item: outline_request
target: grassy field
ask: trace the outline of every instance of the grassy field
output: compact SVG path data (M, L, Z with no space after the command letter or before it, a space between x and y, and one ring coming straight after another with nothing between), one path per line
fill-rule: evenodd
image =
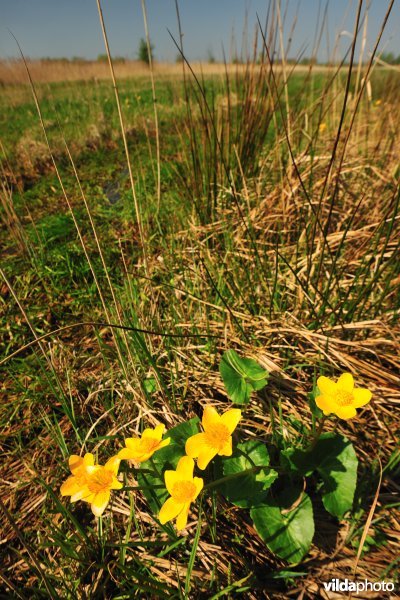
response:
M2 597L61 598L330 598L321 585L333 578L357 578L396 580L399 567L400 528L399 375L399 282L400 75L394 70L336 67L313 69L272 68L267 63L192 72L155 73L156 104L149 74L118 79L125 145L111 80L100 78L64 81L34 77L40 117L29 85L21 83L21 64L14 81L4 81L0 98L1 148L1 291L0 336L2 340L1 419ZM232 405L218 371L222 354L229 349L254 360L271 374L266 388L252 393L233 441L260 441L280 451L308 446L317 425L307 401L319 375L334 377L351 371L358 385L372 390L372 401L351 420L329 419L325 431L341 432L353 443L359 463L353 508L339 519L328 514L318 496L318 483L307 479L286 507L293 510L305 489L314 503L315 533L311 547L302 560L291 563L270 550L258 534L248 512L232 504L212 486L199 508L194 505L183 536L170 525L161 527L145 489L128 493L138 483L127 469L121 469L125 486L98 521L83 502L71 503L60 495L60 486L68 476L68 456L93 451L102 463L120 449L123 439L162 422L169 429L201 414L208 404L225 411ZM279 470L279 455L270 450L271 463Z

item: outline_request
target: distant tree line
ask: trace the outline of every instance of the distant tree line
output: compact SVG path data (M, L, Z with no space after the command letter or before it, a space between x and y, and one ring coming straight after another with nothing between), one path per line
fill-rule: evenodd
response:
M150 64L150 58L154 61L154 46L150 41L149 46L146 40L142 38L139 43L137 54L137 59L148 65ZM400 54L396 56L393 52L383 52L381 55L377 55L378 65L382 66L382 63L393 65L400 65ZM70 58L61 57L57 58L51 57L43 57L41 60L48 62L67 62L78 63L91 62L91 59L84 58L79 56L74 56ZM294 65L296 64L305 65L327 64L318 61L316 57L306 57L299 59L288 57L286 60L287 64ZM241 56L234 54L231 60L233 64L243 64L247 61ZM129 58L117 55L112 57L113 63L125 63ZM207 62L211 64L216 62L215 56L210 48L207 51ZM97 56L97 62L108 62L107 54L102 53ZM257 61L258 63L265 62L266 58L263 52L259 54ZM183 56L179 53L176 57L176 62L179 63L183 61ZM270 58L274 61L280 60L275 54Z
M113 55L112 60L114 63L125 63L128 59L124 57L120 56L114 56ZM108 57L107 54L99 54L97 57L97 61L100 62L106 62L108 61Z
M148 65L150 64L150 58L153 60L154 45L150 42L148 47L146 40L142 38L139 43L137 58ZM48 62L63 62L67 63L69 62L76 63L93 62L89 59L78 56L74 56L70 58L62 57L54 58L56 57L43 57L41 60ZM124 63L129 59L126 57L117 55L112 57L113 63ZM97 62L103 63L108 61L108 57L106 53L102 53L97 55Z
M387 53L382 53L379 57L381 61L389 64L398 65L400 64L400 55L395 56L393 52L385 52Z

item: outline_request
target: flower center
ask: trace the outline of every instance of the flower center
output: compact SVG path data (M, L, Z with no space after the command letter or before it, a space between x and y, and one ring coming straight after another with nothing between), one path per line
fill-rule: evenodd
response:
M112 473L105 468L101 468L96 471L89 477L87 482L89 490L93 493L98 493L102 491L109 490L112 483Z
M196 488L195 484L191 481L179 481L174 484L172 488L172 493L171 495L177 503L184 503L193 501L196 492Z
M220 423L216 423L208 427L205 433L206 441L209 446L215 449L221 450L226 443L228 442L230 435L228 428L224 424Z
M353 402L353 394L350 392L340 389L336 391L336 393L335 397L336 403L340 406L348 406L352 404Z

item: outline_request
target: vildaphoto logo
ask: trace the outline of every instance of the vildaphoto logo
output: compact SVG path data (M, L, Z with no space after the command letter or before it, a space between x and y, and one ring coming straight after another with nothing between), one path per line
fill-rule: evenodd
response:
M323 584L325 591L338 592L353 592L356 594L367 591L382 592L386 591L391 592L395 589L394 583L390 581L382 581L372 582L368 580L354 581L347 579L333 579L328 582L323 582Z

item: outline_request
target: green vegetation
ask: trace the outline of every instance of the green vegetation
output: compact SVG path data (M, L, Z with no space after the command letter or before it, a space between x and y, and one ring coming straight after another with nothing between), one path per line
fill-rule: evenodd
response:
M2 270L0 336L3 341L1 426L2 430L2 554L4 594L26 597L105 598L266 597L287 598L288 590L316 590L318 582L349 576L359 551L359 568L371 580L394 578L398 567L398 542L392 534L398 527L400 458L398 401L399 345L399 161L400 127L397 72L374 70L368 89L355 66L346 94L347 70L309 68L291 73L286 87L282 70L264 64L240 65L221 76L162 77L156 81L158 128L155 123L151 84L147 78L125 79L118 84L133 180L132 187L112 86L107 80L43 85L36 87L44 125L54 157L53 164L29 88L5 85L0 100L2 186L0 196ZM240 453L216 467L214 474L226 479L254 464L258 473L246 480L263 505L250 505L237 483L213 488L199 506L192 505L186 535L178 535L171 522L161 526L155 513L167 496L161 473L169 456L174 467L187 437L195 434L205 405L212 404L222 414L234 401L244 416L233 437ZM68 456L92 451L101 464L120 449L123 439L160 423L172 432L173 443L156 453L151 468L136 477L123 468L124 490L114 495L100 522L83 503L70 504L59 492L68 474ZM316 434L321 415L311 391L321 373L333 377L346 370L373 393L373 400L353 420L330 421L311 449L310 428ZM377 491L378 499L369 523L368 516Z
M399 65L400 63L400 55L395 56L392 52L384 52L380 55L380 59L384 62L388 64Z
M148 65L150 64L150 60L153 59L154 47L154 46L150 41L148 45L146 40L142 38L139 43L138 56L139 60L147 64Z

